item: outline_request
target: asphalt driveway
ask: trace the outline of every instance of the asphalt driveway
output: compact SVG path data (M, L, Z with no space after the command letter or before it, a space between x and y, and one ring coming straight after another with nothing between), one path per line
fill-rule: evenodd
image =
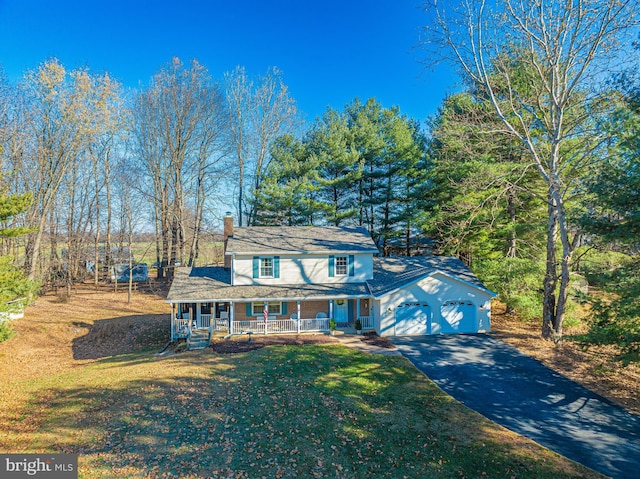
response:
M493 421L575 461L613 478L640 478L640 416L632 414L559 374L501 341L486 335L437 335L390 338L402 354L447 393Z

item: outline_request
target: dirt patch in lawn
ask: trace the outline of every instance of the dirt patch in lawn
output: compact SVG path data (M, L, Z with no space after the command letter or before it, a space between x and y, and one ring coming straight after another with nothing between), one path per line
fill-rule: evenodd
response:
M381 347L387 349L396 349L396 347L388 338L378 336L375 332L367 332L362 335L361 340L366 344L374 346Z
M559 345L541 338L541 325L533 322L523 322L512 316L505 314L504 305L495 302L492 308L492 335L515 347L550 368L636 414L640 414L640 365L632 364L625 366L614 358L619 353L613 346L593 346L585 349L575 342L566 339ZM584 332L580 329L565 328L565 337Z
M337 343L341 342L336 337L323 334L306 334L304 335L251 335L235 336L229 339L219 338L213 338L210 346L216 353L223 354L229 354L240 353L260 349L266 346L279 345L300 345ZM386 338L378 336L375 332L368 332L359 337L363 343L374 346L390 349L396 349L395 345Z
M322 334L316 334L314 335L285 335L281 336L271 335L251 335L235 336L229 339L219 338L213 338L211 342L211 347L216 353L223 354L227 354L240 353L260 349L266 346L279 345L300 345L338 343L334 337Z

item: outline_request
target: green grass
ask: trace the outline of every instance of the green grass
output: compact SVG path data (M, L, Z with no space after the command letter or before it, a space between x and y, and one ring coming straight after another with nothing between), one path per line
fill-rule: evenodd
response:
M221 356L208 351L158 358L151 351L112 357L39 382L25 385L23 393L30 398L24 409L12 411L14 428L0 433L0 450L28 452L64 452L80 454L80 478L208 478L303 478L324 477L353 478L533 478L600 477L518 436L500 428L452 400L402 358L366 355L337 345L327 346L304 345L270 347L242 354Z

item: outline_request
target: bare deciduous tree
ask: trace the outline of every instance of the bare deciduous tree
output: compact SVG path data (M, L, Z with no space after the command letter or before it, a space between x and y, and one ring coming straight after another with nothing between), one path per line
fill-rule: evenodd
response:
M237 168L237 175L234 179L237 195L236 205L239 225L252 223L254 215L251 199L259 187L269 159L268 154L272 143L279 136L292 132L298 121L295 101L289 96L288 89L283 81L281 72L275 68L270 69L265 76L257 78L257 83L250 79L243 67L238 67L232 72L225 74L226 95L230 121L230 142Z
M222 140L227 117L223 97L217 85L212 83L205 68L194 60L187 69L179 59L175 59L154 76L151 86L137 96L133 112L134 124L134 150L153 186L149 193L153 201L157 236L157 260L160 264L159 277L163 276L166 267L184 261L187 242L187 207L192 205L196 213L195 231L196 239L191 242L192 249L196 247L204 206L205 194L219 173L214 168L223 155ZM195 251L189 254L191 262L195 261Z

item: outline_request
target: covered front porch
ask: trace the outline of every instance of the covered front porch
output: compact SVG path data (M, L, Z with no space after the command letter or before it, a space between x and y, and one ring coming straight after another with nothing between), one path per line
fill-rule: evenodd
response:
M374 330L374 323L371 306L372 301L368 298L340 298L309 300L273 300L264 298L240 301L231 300L219 301L171 302L171 339L190 338L195 334L201 334L205 331L210 335L215 331L225 332L231 335L248 333L259 334L297 334L311 332L326 332L330 330L331 319L335 320L338 329L355 328L357 321L363 330Z

